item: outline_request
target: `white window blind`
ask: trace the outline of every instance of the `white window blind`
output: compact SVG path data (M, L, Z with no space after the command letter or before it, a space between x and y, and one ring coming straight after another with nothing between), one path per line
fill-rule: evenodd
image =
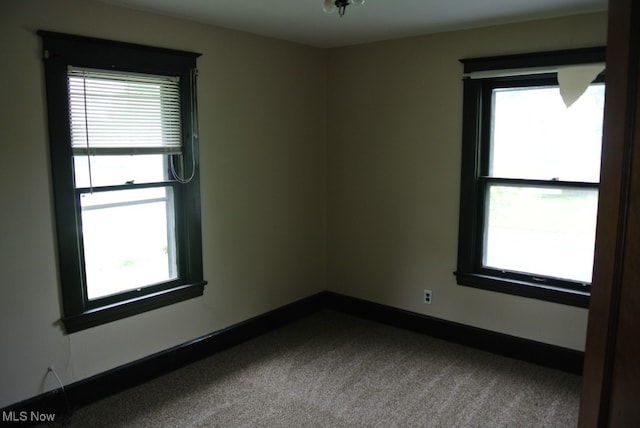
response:
M71 133L71 142L74 155L120 155L143 154L180 154L182 150L182 136L179 77L163 76L69 67L68 72L69 97Z

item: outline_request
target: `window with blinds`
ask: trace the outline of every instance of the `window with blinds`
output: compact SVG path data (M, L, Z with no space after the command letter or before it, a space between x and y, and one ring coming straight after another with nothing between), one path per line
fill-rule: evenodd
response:
M179 77L151 75L69 67L68 71L69 101L71 132L71 142L74 155L171 154L180 154L182 147L182 133Z
M51 164L64 325L68 334L203 295L205 283L202 264L196 88L196 53L43 31L38 31L43 42Z
M132 290L140 289L178 279L178 264L176 243L175 186L170 184L173 176L168 173L171 157L182 153L182 128L180 102L180 79L176 77L73 67L69 66L68 73L69 118L76 190L79 197L86 296L90 302Z

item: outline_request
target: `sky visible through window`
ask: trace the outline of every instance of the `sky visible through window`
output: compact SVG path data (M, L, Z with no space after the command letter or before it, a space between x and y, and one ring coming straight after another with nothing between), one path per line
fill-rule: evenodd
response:
M82 223L88 298L93 299L176 279L175 248L170 237L174 233L172 187L157 188L87 193L81 195Z
M494 110L490 170L491 177L584 182L595 183L599 181L605 84L592 84L581 98L568 109L564 104L557 87L541 88L512 88L494 91ZM598 197L596 189L523 186L491 184L487 192L487 210L484 243L484 266L509 271L528 273L590 283L592 274Z

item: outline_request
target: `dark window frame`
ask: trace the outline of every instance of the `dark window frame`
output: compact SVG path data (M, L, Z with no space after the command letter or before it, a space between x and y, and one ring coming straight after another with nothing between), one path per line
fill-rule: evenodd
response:
M59 274L63 314L62 321L68 334L203 295L206 282L203 278L201 224L199 162L197 135L191 135L191 122L198 119L191 113L195 95L191 77L200 54L114 41L43 31L38 31L42 41L45 75L52 181L57 238ZM75 188L73 157L71 148L67 72L68 65L88 68L173 76L179 76L182 111L182 125L183 141L194 139L192 144L183 144L185 159L195 159L196 168L193 179L185 185L172 180L157 183L133 184L116 187L121 190L155 186L170 186L174 189L178 262L178 279L89 301L84 283L83 255L79 195L87 189Z
M463 128L458 255L456 277L456 284L579 307L587 308L589 303L590 285L538 276L489 269L482 266L485 201L486 190L489 182L512 184L517 183L576 188L598 188L597 183L559 182L539 180L511 180L487 177L491 118L491 95L494 88L531 86L558 85L554 74L524 74L516 76L475 79L465 78L463 82ZM605 62L605 47L590 48L481 58L462 59L465 74L476 72L547 67ZM604 76L600 75L597 81L604 82Z

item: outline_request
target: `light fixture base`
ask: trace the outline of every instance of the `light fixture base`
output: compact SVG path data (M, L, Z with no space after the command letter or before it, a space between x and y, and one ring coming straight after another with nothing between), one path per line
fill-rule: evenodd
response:
M351 4L355 4L359 5L363 4L366 0L323 0L323 10L328 13L332 13L337 10L340 17L344 16L347 6Z

